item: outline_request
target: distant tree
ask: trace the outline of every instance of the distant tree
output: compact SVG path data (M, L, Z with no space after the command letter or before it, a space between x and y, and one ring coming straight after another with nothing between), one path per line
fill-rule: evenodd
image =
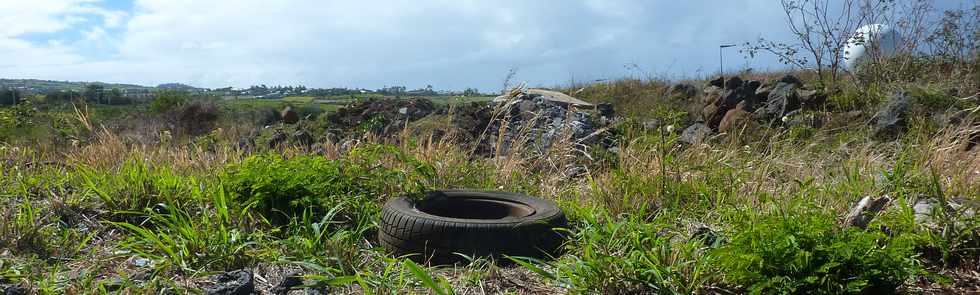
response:
M853 36L856 29L877 20L875 13L886 9L895 2L891 0L780 0L786 19L787 27L799 43L795 44L778 42L760 37L755 43L745 42L742 52L753 58L758 52L768 52L778 57L781 62L803 69L814 67L822 83L831 86L838 80L847 42Z
M103 103L104 97L105 95L104 90L104 86L99 84L89 84L84 91L83 95L88 101L96 103Z
M125 100L120 89L116 88L112 88L105 96L107 101L107 104L123 104L128 102L129 101Z
M263 85L255 86L251 86L248 91L252 95L265 95L269 93L269 89L266 85L262 84Z
M63 90L59 91L55 90L44 94L48 101L71 102L82 97L81 93L71 90L65 91Z
M385 87L376 91L378 92L385 95L400 95L406 92L407 88L408 87L402 86L393 86L389 87Z
M0 88L0 105L15 105L19 102L21 95L17 89Z
M463 96L479 96L480 94L478 89L474 88L466 88L463 92Z

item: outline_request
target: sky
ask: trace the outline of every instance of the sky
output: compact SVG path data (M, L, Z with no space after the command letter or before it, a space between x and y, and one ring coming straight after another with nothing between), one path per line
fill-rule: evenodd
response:
M259 85L305 85L311 87L379 88L385 86L426 87L460 90L471 86L486 92L499 92L510 69L515 69L514 81L526 81L532 85L550 86L626 77L657 77L671 79L708 76L718 72L720 44L740 44L763 37L775 40L792 40L778 0L485 0L361 0L355 1L311 0L0 0L0 78L17 78L124 83L147 85L176 82L211 88ZM770 55L747 60L735 47L725 51L725 68L779 69L785 67ZM954 6L975 0L937 0L939 6Z

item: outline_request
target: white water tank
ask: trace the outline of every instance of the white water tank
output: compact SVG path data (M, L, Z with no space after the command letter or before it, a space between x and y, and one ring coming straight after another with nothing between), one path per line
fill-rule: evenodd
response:
M880 24L870 24L861 27L856 30L854 36L848 39L845 45L844 59L845 65L848 69L853 69L863 61L873 56L878 58L885 57L889 57L895 55L902 39L899 33L888 25Z

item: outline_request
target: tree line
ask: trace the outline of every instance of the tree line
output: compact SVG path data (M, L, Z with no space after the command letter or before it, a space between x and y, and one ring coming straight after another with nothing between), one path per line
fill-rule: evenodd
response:
M84 101L95 104L116 105L124 105L136 103L133 99L125 96L121 90L117 88L107 89L102 85L98 84L89 84L81 92L74 90L53 90L43 93L47 101L58 101L63 102ZM0 90L0 106L5 106L16 105L32 95L16 89L2 87Z

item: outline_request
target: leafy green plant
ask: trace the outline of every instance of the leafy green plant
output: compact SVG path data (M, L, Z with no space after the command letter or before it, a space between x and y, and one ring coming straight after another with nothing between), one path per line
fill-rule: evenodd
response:
M50 253L51 241L49 241L54 229L51 223L43 222L44 216L41 216L41 208L37 208L28 202L24 202L11 208L0 210L0 217L4 221L0 223L0 235L10 238L0 239L0 249L9 248L17 252L33 253L42 257L47 257Z
M182 177L169 168L153 167L149 164L139 159L131 159L126 162L114 173L108 173L83 166L77 168L76 174L85 194L93 195L103 202L103 207L118 216L125 215L129 212L141 212L145 209L160 204L175 204L187 201L191 195L192 191L199 183L194 179Z
M275 224L286 224L291 218L299 216L306 210L312 210L314 216L321 216L334 208L339 208L338 219L353 220L356 224L370 219L383 197L398 193L415 193L423 191L428 178L433 174L431 167L405 155L392 146L376 145L352 150L348 158L341 160L331 160L321 156L307 155L285 158L277 154L262 154L249 157L239 164L231 165L226 171L228 189L239 196L244 203L258 211ZM404 165L398 169L385 167L383 161Z
M664 229L670 227L668 221L672 219L665 215L660 215L649 222L630 216L623 216L620 220L603 222L593 219L584 221L577 230L573 230L566 246L567 253L558 261L550 262L520 257L509 257L510 260L562 286L579 293L609 294L614 293L636 293L675 294L694 293L711 284L716 279L710 268L712 257L703 254L706 247L700 239L672 239L676 235L663 233Z
M140 224L135 224L124 222L116 222L112 224L132 234L121 243L122 247L153 261L155 269L164 270L172 268L187 273L195 272L202 268L221 268L242 267L250 258L249 253L263 238L262 231L243 231L240 224L244 220L235 217L226 195L222 186L218 185L214 191L207 191L203 188L197 191L199 195L196 199L205 203L198 207L208 209L208 213L194 214L186 209L176 206L165 206L145 210L146 221Z
M341 205L337 205L329 210L318 220L314 219L311 209L304 212L300 218L293 219L286 233L287 238L278 242L286 251L289 260L302 261L306 263L316 263L323 272L332 275L355 275L363 259L363 250L358 243L362 240L368 230L372 228L374 224L356 224L352 226L336 221Z
M422 282L422 284L437 294L442 295L453 295L455 293L452 287L446 279L442 277L438 277L438 281L431 276L430 274L415 263L410 260L404 260L403 265L417 278Z
M809 211L767 216L747 222L732 235L731 242L715 251L718 258L718 265L724 270L727 281L744 287L753 294L793 294L808 293L831 294L871 292L875 293L892 292L918 271L912 239L902 235L892 237L877 231L865 231L853 228L839 229L833 216L822 212Z

